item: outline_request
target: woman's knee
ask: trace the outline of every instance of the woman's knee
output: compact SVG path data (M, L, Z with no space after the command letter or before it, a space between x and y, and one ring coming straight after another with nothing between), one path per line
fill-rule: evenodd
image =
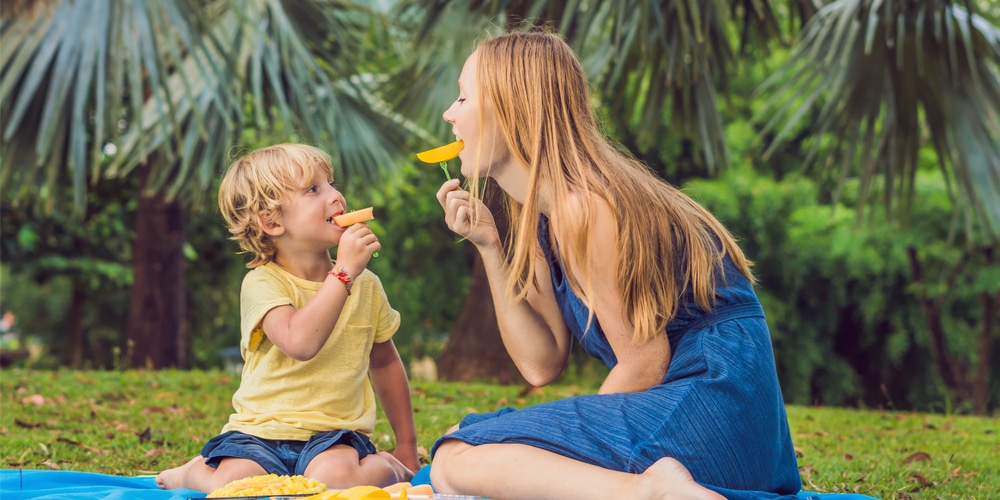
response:
M472 447L471 445L454 439L450 439L442 442L438 447L435 453L430 471L430 476L431 482L435 489L444 493L455 491L451 479L456 472L456 468L460 466L462 453Z

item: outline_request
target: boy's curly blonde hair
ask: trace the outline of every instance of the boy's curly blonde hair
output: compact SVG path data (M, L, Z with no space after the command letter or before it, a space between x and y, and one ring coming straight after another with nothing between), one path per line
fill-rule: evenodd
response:
M276 250L274 244L258 222L258 215L267 223L273 222L281 213L281 206L287 191L305 189L311 182L316 171L324 172L332 178L333 173L332 162L328 154L313 146L287 143L267 147L253 151L235 160L229 167L221 183L218 196L220 210L232 235L231 239L237 241L243 253L251 253L252 259L246 266L252 269L274 260Z

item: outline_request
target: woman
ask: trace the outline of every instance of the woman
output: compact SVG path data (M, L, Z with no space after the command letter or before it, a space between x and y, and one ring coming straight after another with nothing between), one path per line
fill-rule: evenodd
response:
M677 189L662 181L602 135L589 105L587 83L578 60L566 43L554 33L510 33L482 42L466 62L459 81L459 97L443 115L465 147L459 156L471 193L451 179L437 193L449 228L475 245L485 263L503 342L525 379L536 386L552 382L565 368L573 339L611 368L598 394L575 397L523 409L469 416L434 445L431 480L437 490L499 498L716 498L715 491L729 498L768 498L797 493L801 486L764 315L753 289L750 265L728 231L707 211ZM508 194L511 228L509 250L499 238L492 215L479 199L480 179L490 177Z

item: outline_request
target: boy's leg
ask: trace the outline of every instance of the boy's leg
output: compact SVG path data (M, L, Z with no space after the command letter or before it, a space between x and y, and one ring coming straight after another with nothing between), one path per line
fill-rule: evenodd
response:
M199 456L180 468L186 468L181 486L193 490L209 493L235 480L267 474L266 470L260 465L252 460L240 458L223 458L216 469L204 464L204 458Z
M155 481L158 486L163 489L175 489L184 487L184 479L187 471L197 464L203 465L205 458L199 455L193 458L186 463L180 466L162 471L156 477Z
M331 489L342 489L361 485L384 486L411 479L414 474L389 453L383 452L369 455L359 460L359 452L351 445L335 445L315 456L306 467L304 475L321 482Z

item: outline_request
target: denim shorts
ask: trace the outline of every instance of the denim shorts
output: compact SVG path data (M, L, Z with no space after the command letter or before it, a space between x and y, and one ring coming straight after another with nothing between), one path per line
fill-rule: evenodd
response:
M332 446L341 444L351 446L357 451L360 459L376 452L375 446L366 435L351 430L340 430L319 433L313 436L307 441L283 440L271 440L263 439L236 431L230 431L211 438L202 449L200 455L206 458L206 464L216 469L223 458L239 458L251 460L262 466L269 473L280 475L302 475L312 459Z

